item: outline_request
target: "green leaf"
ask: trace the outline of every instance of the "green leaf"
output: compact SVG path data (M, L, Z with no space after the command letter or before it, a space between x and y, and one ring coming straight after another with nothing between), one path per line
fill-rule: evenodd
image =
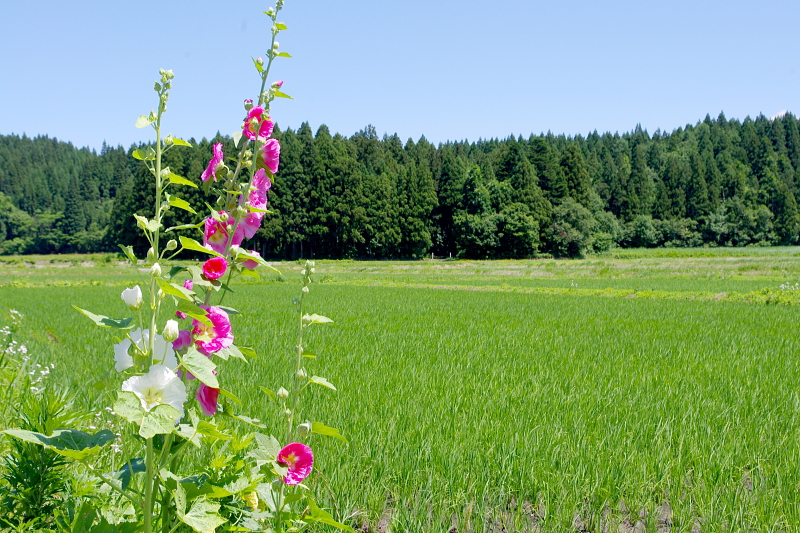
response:
M266 426L262 424L260 420L251 418L244 415L237 415L226 413L226 415L246 423L252 425L261 429L266 429Z
M276 89L274 93L275 96L289 99L293 99L292 97ZM282 53L277 56L279 57L291 57L290 55L283 53Z
M157 406L145 413L139 431L139 435L146 439L151 438L157 434L168 434L173 432L176 420L180 418L180 412L170 405L162 404Z
M132 423L141 424L144 414L144 410L138 397L131 391L119 391L117 400L113 405L113 409L116 414Z
M254 65L259 73L263 72L263 65L259 64L256 58L253 58L251 57L252 60ZM234 143L237 144L239 143Z
M158 229L162 227L161 223L157 222L155 219L149 220L145 217L135 214L134 213L133 217L137 220L137 224L140 228L148 230L154 232Z
M171 283L161 278L157 278L156 280L159 286L165 294L169 294L183 300L188 300L193 302L193 292L183 287L183 286Z
M301 318L305 322L316 324L329 323L333 323L333 320L329 318L316 314L308 315L310 314L306 314Z
M331 389L335 391L337 390L333 384L332 384L326 379L322 377L317 376L313 376L308 380L312 383L314 383Z
M193 504L189 512L185 514L181 511L177 513L180 520L192 528L199 533L211 533L219 526L227 522L227 520L221 517L218 513L220 505L209 501L204 497L199 497Z
M132 329L136 326L133 323L133 318L130 317L122 319L114 319L101 315L97 315L73 305L74 308L92 320L98 326L125 330Z
M252 358L257 359L257 354L255 351L252 347L237 345L238 349L242 352L243 355Z
M230 435L220 432L215 425L209 422L205 421L200 421L197 427L197 431L199 434L221 440L231 440L232 437Z
M200 440L200 436L195 427L191 425L187 424L180 424L175 428L174 432L181 437L190 442L197 448L201 448L202 444Z
M336 428L325 426L324 424L317 422L312 422L312 433L315 433L339 439L346 443L348 442L339 432Z
M188 142L184 140L177 138L173 137L172 140L174 145L177 146L183 146L192 148L193 146Z
M151 124L152 123L147 115L140 115L137 119L135 123L135 127L138 128L142 128L147 126Z
M223 396L229 399L240 407L243 405L241 401L231 392L224 389L219 389L219 393Z
M233 357L248 362L244 356L241 352L234 344L230 346L222 349L215 353L221 357L226 360L230 357Z
M56 430L49 436L30 431L12 429L3 431L7 434L22 440L47 447L60 454L70 458L82 461L98 453L104 445L116 439L116 435L108 430L103 430L93 435L75 429Z
M277 397L275 393L275 392L262 386L259 386L260 390L266 394L271 400L277 402Z
M293 57L289 54L285 52L281 52L275 57L283 57L290 58Z
M219 257L223 257L222 255L210 249L204 247L196 241L187 237L181 236L179 237L182 247L185 249L201 252L214 256Z
M193 229L198 228L204 225L205 223L203 220L202 222L195 224L187 224L176 226L171 227L167 229L166 229L164 233L167 233L173 231L184 229Z
M132 152L132 156L137 160L148 161L155 160L155 153L151 147L149 147L144 151L140 150L142 149L137 149Z
M216 307L225 311L227 314L232 315L237 315L241 314L235 309L227 306L223 306L219 305ZM233 293L235 291L228 289L226 289Z
M243 138L243 134L242 134L241 130L239 130L230 135L234 143L234 145L238 147L241 139Z
M132 246L124 246L120 244L118 245L122 250L125 255L126 255L133 265L137 265L138 261L134 254Z
M125 463L121 469L116 471L112 472L110 477L120 481L121 487L124 490L128 488L133 474L141 473L146 471L146 466L143 458L137 458Z
M253 458L259 466L275 461L276 458L281 448L279 442L273 437L256 432L254 435L256 442L256 448L252 450L248 453L248 457Z
M186 354L182 359L184 367L202 382L208 386L216 389L220 388L217 378L212 371L217 367L210 359L198 351L193 346L188 349Z
M319 508L311 498L308 498L307 501L309 510L309 514L303 520L307 522L314 521L335 527L340 530L354 533L354 531L351 527L335 521L329 513Z
M288 29L286 25L283 23L276 23L276 28L279 30L286 30Z
M187 201L173 196L169 197L169 205L187 211L191 213L196 214L196 212Z
M186 178L180 176L173 173L171 173L166 177L168 177L170 184L185 185L192 187L197 188L196 184Z
M315 354L307 352L304 351L301 355L304 357L308 358L312 358L312 359L317 357Z
M198 306L192 301L180 299L178 302L177 310L180 311L206 325L212 327L213 325L211 321L207 316L205 311Z

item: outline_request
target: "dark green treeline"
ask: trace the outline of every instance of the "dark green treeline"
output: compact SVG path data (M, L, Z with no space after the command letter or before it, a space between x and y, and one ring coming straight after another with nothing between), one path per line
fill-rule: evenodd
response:
M800 238L800 213L797 202L800 173L800 127L792 113L773 120L762 116L740 122L721 115L670 132L649 134L639 127L628 133L566 137L551 134L433 145L424 139L402 142L396 135L379 137L371 126L350 137L331 134L325 125L314 133L306 123L296 130L276 131L282 147L280 168L270 196L270 211L256 237L246 244L270 258L316 257L413 258L431 255L478 258L528 257L541 253L576 257L615 246L730 246L796 244ZM0 136L0 254L114 251L118 242L144 248L131 221L133 212L152 217L153 192L149 172L125 149L104 146L99 154L45 137ZM196 143L197 149L175 148L167 154L166 163L172 171L197 182L211 155L212 143L224 142L226 155L233 152L231 139L218 137ZM183 188L172 192L199 208L209 201L199 189ZM200 218L184 211L170 211L166 226L197 222Z

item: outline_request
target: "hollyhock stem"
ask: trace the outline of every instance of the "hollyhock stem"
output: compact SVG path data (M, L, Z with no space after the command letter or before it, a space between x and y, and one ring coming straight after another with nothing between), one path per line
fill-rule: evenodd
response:
M153 464L153 458L154 454L152 437L147 439L146 448L146 457L145 459L146 467L144 513L144 533L152 533L153 490L154 473Z

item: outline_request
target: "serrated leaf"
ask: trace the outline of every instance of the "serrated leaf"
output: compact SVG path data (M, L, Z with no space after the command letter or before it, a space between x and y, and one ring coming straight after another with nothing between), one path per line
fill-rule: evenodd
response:
M172 433L175 427L176 420L180 418L180 412L170 405L164 404L160 404L145 413L139 431L139 435L146 439L151 438L157 434L167 434Z
M199 434L221 440L229 440L232 438L230 435L220 432L215 425L209 422L205 421L200 421L197 427L197 431Z
M169 205L189 212L196 215L196 212L187 201L173 196L169 197Z
M171 283L161 278L157 278L156 281L163 292L184 300L193 301L193 292L180 285L173 283Z
M125 330L132 329L136 326L133 323L133 318L130 317L122 319L114 319L101 315L97 315L73 305L74 308L92 320L98 326Z
M273 94L277 97L285 98L289 99L293 99L292 97L276 89ZM282 53L277 56L279 57L292 57L287 54Z
M301 318L305 322L318 324L327 323L333 323L333 320L329 318L316 314L308 315L310 314L306 314Z
M186 178L180 176L173 173L171 173L166 177L168 177L170 184L186 185L195 188L199 187L195 183Z
M218 513L220 506L218 503L213 503L209 501L204 497L199 497L193 504L188 513L179 512L178 515L180 520L191 527L199 533L212 533L219 526L227 522L227 520L221 517Z
M207 316L205 310L196 305L193 301L180 299L178 302L177 310L184 313L188 316L193 318L206 325L212 327L213 325L211 321Z
M334 385L330 383L327 379L319 376L313 376L308 380L311 382L331 389L335 391L337 390Z
M138 397L131 391L119 391L117 400L113 405L113 409L116 414L132 423L141 424L144 414L144 410Z
M7 434L25 441L44 446L64 456L78 460L84 460L98 453L104 445L116 439L116 435L108 430L103 430L93 435L75 429L56 430L49 436L30 431L13 429L3 431Z
M147 126L151 124L152 123L147 115L140 115L137 119L135 123L135 127L138 128L142 128Z
M181 424L175 428L174 432L181 437L188 441L196 447L201 449L202 445L199 436L199 434L194 426L187 424Z
M134 213L133 217L137 220L137 224L140 228L150 230L148 231L154 232L161 227L162 227L161 223L157 222L155 219L149 220L145 217L138 215Z
M203 246L198 242L193 239L184 236L180 236L179 238L183 248L208 254L213 256L220 257L224 257L215 251L214 251Z
M208 386L216 389L220 388L217 378L213 372L216 366L210 359L198 351L193 346L188 349L186 354L182 359L184 367L202 382Z
M339 439L346 443L348 442L339 432L337 428L329 427L319 422L312 422L312 433L315 433Z
M179 146L194 147L190 143L184 140L177 138L173 137L172 139L175 146Z
M241 352L234 344L230 346L222 349L214 354L219 355L224 359L228 360L228 357L233 357L247 362L247 360Z
M269 436L256 432L254 435L256 442L256 447L248 453L248 457L254 458L259 466L273 462L276 458L281 448L280 444L273 436Z
M128 258L132 263L133 265L137 265L138 261L133 251L133 247L131 246L124 246L120 244L118 245L122 250L123 252Z
M135 159L143 161L150 161L155 160L155 155L150 147L147 150L143 151L141 149L137 149L132 152L132 155Z

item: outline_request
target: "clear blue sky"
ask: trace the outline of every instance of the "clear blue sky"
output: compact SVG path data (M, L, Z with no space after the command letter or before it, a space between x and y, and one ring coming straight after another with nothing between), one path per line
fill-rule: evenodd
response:
M649 131L674 129L724 111L729 118L800 111L800 4L797 0L549 1L496 0L488 1L287 0L279 19L290 27L280 35L281 48L295 57L275 62L273 79L285 79L284 91L296 98L273 105L273 118L283 127L295 128L307 120L314 131L324 122L334 132L350 135L372 123L380 134L397 132L403 141L424 135L433 142L547 132L585 135L593 131L630 131L639 123ZM269 19L260 13L271 4L250 0L224 1L31 1L5 1L0 18L0 134L43 134L90 148L149 140L152 129L135 130L135 119L156 106L152 84L162 67L176 72L165 128L178 136L199 138L235 132L243 115L242 100L255 97L259 82L249 57L263 54L269 43Z

